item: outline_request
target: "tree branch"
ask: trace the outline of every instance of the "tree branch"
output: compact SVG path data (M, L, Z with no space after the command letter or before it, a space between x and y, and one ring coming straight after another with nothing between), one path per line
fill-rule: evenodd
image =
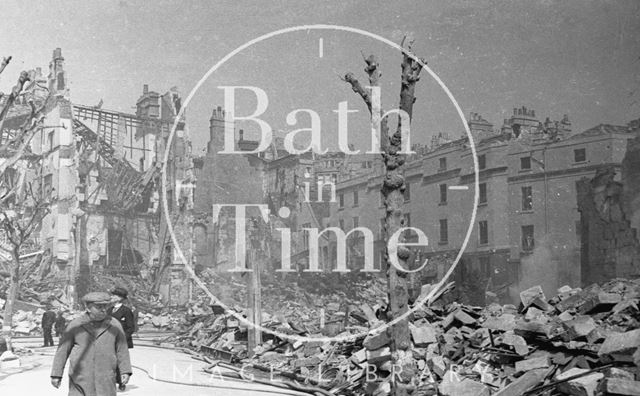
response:
M351 86L353 91L360 95L364 101L370 113L372 112L372 103L370 94L361 84L355 77L352 72L348 72L344 77L343 81L348 82Z
M0 110L0 133L2 129L6 115L11 107L12 107L15 100L20 94L23 89L25 84L30 80L29 75L26 71L22 71L19 78L17 84L13 88L11 93L7 99L5 106Z
M0 74L4 71L5 67L9 64L12 58L11 56L7 56L9 57L4 57L2 62L0 64Z

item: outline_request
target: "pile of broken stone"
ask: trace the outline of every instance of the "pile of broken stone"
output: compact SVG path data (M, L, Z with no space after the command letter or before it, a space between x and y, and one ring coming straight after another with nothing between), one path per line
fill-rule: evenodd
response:
M583 289L564 286L558 290L557 296L548 300L538 285L520 293L520 306L492 304L482 308L438 301L418 307L410 317L411 353L415 370L412 383L416 394L427 395L555 395L640 395L640 313L638 306L640 295L640 280L617 279L602 285L593 285ZM371 394L382 395L388 393L395 369L391 363L390 338L387 331L372 331L385 323L380 319L382 311L364 305L348 307L347 312L339 312L321 328L269 316L262 326L279 334L263 333L263 344L258 346L250 357L247 348L247 327L227 311L193 317L189 328L171 340L178 346L188 347L215 363L222 362L243 368L243 373L270 378L282 377L306 382L336 394L353 395ZM292 334L314 338L329 335L345 336L368 333L348 342L303 342L290 340L282 334Z

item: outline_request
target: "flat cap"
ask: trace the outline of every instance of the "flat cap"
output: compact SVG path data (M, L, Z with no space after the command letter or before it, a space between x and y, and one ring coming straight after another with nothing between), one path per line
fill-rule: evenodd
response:
M111 294L124 298L127 298L128 293L127 290L121 287L115 287L115 288L111 290Z
M82 297L82 302L86 303L105 304L110 303L110 296L108 293L102 292L91 292Z

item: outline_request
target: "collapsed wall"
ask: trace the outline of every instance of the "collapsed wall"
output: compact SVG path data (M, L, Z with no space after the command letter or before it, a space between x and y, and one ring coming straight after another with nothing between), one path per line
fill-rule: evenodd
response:
M640 242L637 229L640 218L640 136L628 141L628 149L622 164L622 173L621 182L615 180L615 169L611 167L604 167L598 170L594 179L584 178L577 183L578 191L578 209L581 215L581 266L582 284L602 283L614 278L632 278L640 276Z

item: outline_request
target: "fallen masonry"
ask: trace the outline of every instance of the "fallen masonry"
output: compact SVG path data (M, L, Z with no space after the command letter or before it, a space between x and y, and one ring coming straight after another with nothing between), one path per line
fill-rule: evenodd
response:
M538 287L523 291L520 306L492 304L483 308L435 300L429 305L417 307L411 317L409 328L413 344L410 359L417 372L411 384L416 395L640 395L640 309L640 280L617 279L602 285L593 285L583 289L563 286L555 297L547 299ZM176 332L171 336L158 341L159 346L188 348L198 358L209 362L208 371L218 373L220 366L236 370L247 377L268 381L272 378L298 383L329 394L352 395L383 395L389 393L390 383L400 371L392 365L389 334L379 330L383 324L384 300L374 305L344 298L342 303L322 297L307 296L323 304L327 313L327 319L320 322L299 298L275 299L268 303L268 309L280 304L290 312L286 315L263 313L263 326L279 335L263 332L263 342L251 354L248 348L248 326L233 315L248 316L248 312L235 303L227 311L218 305L211 306L203 299L184 310L161 311L148 304L149 312L140 312L138 323L141 331L155 329ZM30 310L26 309L15 313L13 327L17 335L39 335L42 310ZM361 334L349 342L295 341L285 335L294 335L312 338L326 336L349 336ZM68 312L66 318L79 314Z
M445 304L438 300L427 306L418 307L411 317L410 330L413 343L411 359L419 374L413 379L414 394L425 395L610 395L640 395L640 312L637 307L640 296L640 281L617 279L603 285L593 285L584 289L563 286L555 297L547 299L539 286L522 292L520 306L493 304L485 308L467 306L456 303ZM388 395L394 372L389 345L390 339L386 331L372 331L384 324L374 309L364 303L339 311L337 306L329 310L334 314L326 323L338 320L340 332L331 335L345 336L370 331L349 342L303 342L288 340L285 335L312 337L328 336L327 328L321 328L314 322L292 322L276 315L269 318L262 326L283 336L263 333L264 342L251 355L247 349L247 327L237 323L230 311L193 317L187 329L166 341L192 350L211 363L209 370L214 370L216 365L230 363L259 378L285 378L303 381L332 394L351 395ZM239 309L236 314L247 314Z

